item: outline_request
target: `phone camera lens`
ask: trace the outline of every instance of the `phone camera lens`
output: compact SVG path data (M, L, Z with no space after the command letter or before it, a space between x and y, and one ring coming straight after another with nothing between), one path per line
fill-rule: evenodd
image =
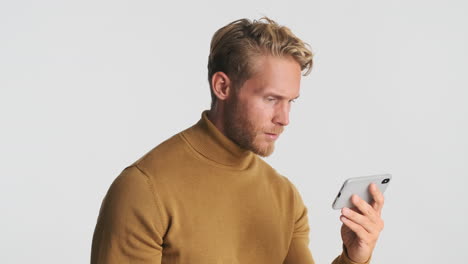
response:
M383 180L382 183L383 184L385 184L389 182L390 180L391 179L387 178Z

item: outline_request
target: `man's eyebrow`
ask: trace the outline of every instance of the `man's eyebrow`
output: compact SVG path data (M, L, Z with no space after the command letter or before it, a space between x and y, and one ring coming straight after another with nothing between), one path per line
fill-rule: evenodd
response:
M277 94L273 93L267 93L266 96L270 96L274 97L278 99L287 99L287 97ZM301 96L299 95L298 95L294 98L288 100L295 100L299 98Z

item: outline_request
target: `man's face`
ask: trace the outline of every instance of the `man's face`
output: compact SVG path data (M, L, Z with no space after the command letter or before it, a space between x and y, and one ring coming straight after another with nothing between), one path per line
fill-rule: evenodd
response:
M283 57L264 56L257 58L254 63L255 74L249 79L235 92L226 100L226 115L224 127L228 137L243 148L250 150L259 155L264 157L268 156L273 152L275 141L283 131L285 126L289 124L289 114L291 103L299 96L301 73L300 65L291 57Z

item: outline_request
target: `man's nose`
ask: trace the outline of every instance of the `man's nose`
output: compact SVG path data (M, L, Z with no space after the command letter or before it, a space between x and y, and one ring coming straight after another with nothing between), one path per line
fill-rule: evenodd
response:
M285 104L281 104L281 106L278 106L273 122L278 125L285 126L287 126L289 123L289 117L290 107L289 103L283 103Z

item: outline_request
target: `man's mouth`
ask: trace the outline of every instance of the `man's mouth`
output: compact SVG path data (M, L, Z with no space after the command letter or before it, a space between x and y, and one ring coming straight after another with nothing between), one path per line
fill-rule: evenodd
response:
M276 140L279 136L279 134L273 133L265 133L268 138L272 140Z

